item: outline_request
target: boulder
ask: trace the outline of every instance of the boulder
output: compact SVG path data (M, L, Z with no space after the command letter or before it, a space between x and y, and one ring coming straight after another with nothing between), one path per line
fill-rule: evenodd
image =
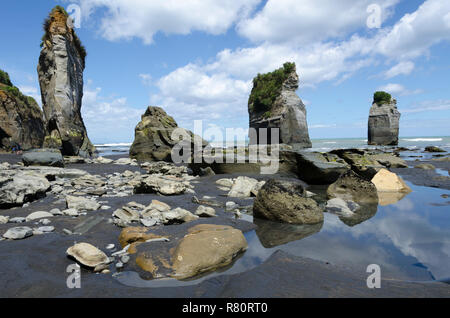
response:
M285 144L293 146L296 149L307 148L311 148L312 144L309 137L306 108L302 101L296 94L299 84L299 78L296 71L296 67L295 63L285 63L283 67L273 72L257 76L253 81L253 88L249 98L248 107L251 129L256 129L256 135L250 134L250 145L263 144ZM278 128L280 132L280 140L271 140L271 128ZM263 135L260 135L260 128L269 129L266 140L263 140Z
M10 151L15 147L20 146L22 150L28 150L34 148L41 148L43 143L45 134L43 119L43 114L37 102L31 97L23 95L17 87L12 84L7 73L0 70L5 80L0 83L0 149Z
M191 213L191 212L181 208L177 208L173 210L168 212L161 213L163 218L162 223L165 224L175 224L191 222L196 220L200 217Z
M179 195L185 193L188 188L190 188L189 183L175 177L171 178L167 176L150 175L145 177L140 180L134 188L134 192L137 194L154 193L158 193L164 195Z
M83 73L85 66L85 60L86 52L74 30L67 22L68 16L60 7L54 7L44 25L45 29L40 56L37 69L41 90L45 122L45 127L47 134L44 141L44 147L60 149L64 156L77 156L86 157L95 155L96 149L90 141L81 114L83 91Z
M79 263L90 268L94 268L100 265L108 264L110 261L106 254L94 246L90 244L86 243L78 243L66 250L67 255L72 257Z
M306 191L302 183L298 181L279 180L271 179L260 190L254 202L253 213L254 217L293 224L314 224L323 222L324 218L322 210L314 200L306 197Z
M351 166L337 156L332 154L323 154L316 152L308 152L300 151L297 156L298 168L298 177L309 184L313 184L317 185L324 184L330 184L336 181L339 177L350 169Z
M10 217L8 216L6 216L0 215L0 225L7 224L9 221Z
M183 166L176 166L175 164L166 162L145 162L141 164L141 167L146 170L148 174L155 174L170 175L180 177L187 174L187 167Z
M45 196L48 191L50 190L51 186L48 180L44 176L20 172L12 175L0 176L0 207L5 207L20 206L28 202L32 202Z
M22 157L22 160L25 166L42 166L57 167L64 168L64 159L59 149L34 149L36 150L31 150L24 153Z
M246 177L238 177L238 178L234 180L233 184L229 193L228 192L228 197L243 198L250 197L251 195L253 190L258 191L260 187L259 184L258 180L252 178Z
M162 108L149 106L143 116L141 122L135 127L135 138L130 150L130 157L142 161L163 161L172 162L172 148L181 141L172 139L172 135L175 129L179 128L175 120L165 112ZM186 129L185 131L186 135L192 139L188 142L191 146L192 151L194 148L194 134ZM206 146L207 144L202 138L198 137L200 147Z
M364 150L356 149L340 149L329 152L338 156L347 162L356 173L362 176L368 180L372 179L378 171L384 168L384 166Z
M202 205L198 207L195 213L195 215L202 217L212 217L216 216L216 212L214 208L203 206Z
M33 235L33 231L31 228L27 227L16 227L8 230L3 236L3 238L8 239L14 240L18 240L23 239L29 237Z
M194 227L189 230L189 234L183 238L176 248L173 254L173 277L180 280L190 278L202 273L211 271L228 265L232 262L234 258L247 249L247 242L242 232L229 226L201 224Z
M96 211L100 209L101 205L95 201L95 200L82 197L70 196L66 196L66 200L67 208L70 209L74 209L80 211Z
M374 102L370 110L368 129L368 145L398 145L399 135L399 126L400 114L397 108L397 102L395 99L388 102Z
M26 218L26 220L27 222L36 220L41 219L50 218L54 216L54 215L48 212L43 211L39 211L29 214Z
M396 174L389 171L385 169L381 169L375 176L372 180L372 183L375 185L378 192L393 192L408 193L412 192L411 188L398 176Z
M376 161L381 165L387 168L408 168L408 165L405 160L402 159L393 155L386 153L374 153L372 154L368 154L367 157L368 158Z
M438 153L445 153L446 151L438 147L434 146L429 146L425 148L425 152Z
M375 185L370 181L369 181L352 171L349 171L341 176L337 181L328 187L327 192L329 199L338 198L349 201L353 201L359 203L363 202L368 203L378 203L378 198L377 189Z
M134 222L139 222L140 220L140 214L136 211L126 206L125 206L120 209L118 209L113 213L113 217L115 217L125 222L126 224Z
M416 165L414 168L425 170L434 170L437 168L434 165L430 164L418 164L420 165Z

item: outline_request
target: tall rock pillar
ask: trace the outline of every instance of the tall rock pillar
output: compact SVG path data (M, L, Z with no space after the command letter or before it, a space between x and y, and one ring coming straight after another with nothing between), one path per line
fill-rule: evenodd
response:
M74 156L79 155L85 157L94 155L96 151L88 136L81 114L83 91L83 73L85 66L86 52L75 32L68 22L68 13L61 7L57 6L51 12L44 24L44 34L38 68L38 73L41 90L46 132L44 147L57 148L61 149L63 155Z
M397 108L397 101L388 94L383 92L377 92L375 95L374 102L370 110L368 126L368 145L381 145L394 146L398 145L399 139L399 123L401 115Z
M285 63L283 67L271 73L263 74L259 74L253 81L254 85L249 100L249 104L250 128L256 129L257 133L256 140L250 136L250 145L265 144L259 133L259 128L265 128L269 129L267 133L268 137L267 144L273 144L277 142L270 139L270 129L274 128L280 128L280 144L286 144L291 146L295 149L308 148L312 147L309 135L307 121L307 111L301 99L297 96L296 91L299 86L299 78L296 72L296 67L294 63Z

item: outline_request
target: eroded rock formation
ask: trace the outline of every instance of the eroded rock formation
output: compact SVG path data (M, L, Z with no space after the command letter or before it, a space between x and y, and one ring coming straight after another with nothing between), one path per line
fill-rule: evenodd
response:
M370 110L370 113L368 127L368 145L398 145L399 135L399 121L401 115L397 108L397 102L395 99L391 99L389 94L386 94L389 98L384 100L377 100L374 97L374 102Z
M68 22L68 16L62 7L54 7L44 25L45 33L42 44L43 48L40 55L38 67L38 73L41 91L47 135L43 146L51 148L60 148L63 154L71 156L78 155L85 157L95 155L95 148L89 140L81 114L83 91L83 73L85 66L86 52L75 32Z
M41 147L43 143L45 133L44 128L42 111L36 102L32 97L24 96L17 87L13 86L7 73L0 70L0 149L9 150L16 146L20 146L24 150Z
M295 94L299 86L299 78L296 72L296 67L294 63L285 63L283 67L273 72L262 75L258 75L253 82L254 86L249 99L250 128L255 128L257 131L257 136L250 135L250 144L276 144L277 140L272 140L270 130L267 132L267 141L264 140L264 136L259 133L260 128L280 128L280 138L279 143L293 146L294 149L309 148L312 146L309 135L306 116L307 112L305 106L300 98Z
M141 122L137 126L135 130L135 139L130 151L130 157L142 161L164 161L171 162L172 160L171 156L173 147L181 141L172 139L172 134L174 130L179 128L175 120L165 112L162 108L149 106L142 118ZM194 134L186 129L185 131L191 138L191 150L194 151ZM201 141L202 147L208 144L199 137Z

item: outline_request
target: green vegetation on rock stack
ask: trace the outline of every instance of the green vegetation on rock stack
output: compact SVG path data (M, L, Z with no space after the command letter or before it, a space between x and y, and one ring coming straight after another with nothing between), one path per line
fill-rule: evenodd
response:
M20 106L23 107L27 106L32 108L37 109L40 111L40 109L37 103L33 97L23 95L18 88L13 85L7 72L4 71L0 69L0 90L6 93L10 96L14 96Z
M374 94L374 103L375 103L379 105L390 103L392 100L392 96L388 93L383 91L379 91Z
M253 106L253 110L259 112L266 112L270 111L272 106L276 99L279 95L282 89L282 85L292 71L295 70L295 63L291 63L287 62L289 63L285 63L283 67L270 73L264 74L258 74L256 78L253 81L254 86L249 99L249 104Z
M9 74L0 69L0 83L8 86L13 86L13 85L10 80Z
M46 41L50 41L50 29L52 22L54 19L56 13L60 13L63 14L66 20L66 22L69 17L69 15L64 8L58 5L53 8L48 17L44 20L43 27L45 33L44 34L42 38L42 41L40 46L42 47L44 46ZM87 52L81 41L73 29L70 29L74 42L74 44L83 61L83 63L85 63L85 59L87 55Z

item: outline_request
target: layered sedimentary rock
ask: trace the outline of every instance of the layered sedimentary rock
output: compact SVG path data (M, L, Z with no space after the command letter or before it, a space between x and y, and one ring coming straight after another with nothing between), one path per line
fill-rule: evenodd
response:
M86 52L75 32L68 22L68 16L63 8L55 7L50 14L44 25L45 33L42 44L43 48L40 55L38 67L38 74L41 91L47 135L43 146L51 148L59 148L64 155L74 156L79 155L85 157L95 155L95 148L89 140L81 114L83 91L83 73L85 66Z
M44 133L43 115L41 109L32 97L24 96L19 89L13 86L7 73L0 70L0 149L10 150L14 147L20 146L24 150L41 147L43 143L45 132Z
M368 127L368 145L398 145L399 133L399 121L401 115L397 108L397 101L394 99L389 102L383 101L374 102L370 110L370 113Z
M254 85L249 101L250 128L256 129L256 136L250 133L250 144L275 144L277 143L291 145L294 149L309 148L312 146L309 135L306 116L307 114L305 106L300 98L295 94L299 86L299 78L296 72L296 67L294 63L285 63L283 67L273 72L262 75L258 75L253 81ZM280 134L280 141L272 140L270 128L279 128ZM264 135L258 130L261 128L269 128L266 141Z
M163 161L172 162L172 148L181 141L172 139L172 135L175 130L179 128L175 120L165 112L162 108L149 106L142 118L141 122L137 126L135 130L135 139L130 151L130 157L142 161ZM186 129L185 131L187 135L189 135L191 140L190 145L191 150L194 151L194 134ZM199 137L201 142L201 147L205 146L207 143Z

